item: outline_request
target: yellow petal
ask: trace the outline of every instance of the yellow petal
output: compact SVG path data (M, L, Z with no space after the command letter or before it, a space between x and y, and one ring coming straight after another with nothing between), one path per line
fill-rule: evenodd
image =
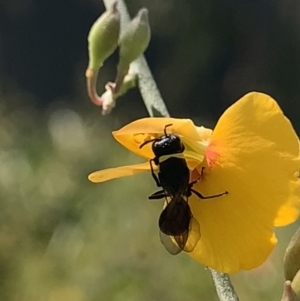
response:
M139 148L142 143L151 139L156 138L163 135L165 126L168 124L173 124L165 130L168 133L174 133L185 139L184 141L188 144L190 143L194 145L197 141L201 141L207 138L211 132L209 130L202 127L196 127L192 121L188 119L164 118L144 118L135 121L125 126L119 130L113 132L114 138L121 144L129 150L133 152L138 155L148 159L153 158L153 153L151 147L152 143L147 144L141 149Z
M98 183L121 177L130 176L143 172L149 172L150 170L150 166L149 162L145 162L145 163L136 164L132 165L124 166L113 168L106 169L98 171L91 173L88 177L89 180L94 183ZM153 165L154 169L156 169L155 165L154 167Z
M201 140L209 140L211 137L213 131L210 129L206 128L202 126L198 127L196 127L197 131L201 138Z
M214 199L202 200L194 196L189 199L193 215L200 223L201 237L194 251L188 254L200 262L222 272L233 273L254 268L263 263L271 252L276 242L276 238L273 232L273 227L291 223L298 217L299 205L300 187L296 172L300 169L299 150L298 139L290 123L273 99L267 95L260 93L249 93L229 108L221 117L213 133L206 155L204 175L193 188L205 196L212 195L228 191L228 194Z

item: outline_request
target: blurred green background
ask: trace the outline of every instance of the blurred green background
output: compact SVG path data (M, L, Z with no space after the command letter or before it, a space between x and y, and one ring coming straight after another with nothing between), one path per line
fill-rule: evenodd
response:
M157 221L162 206L161 202L148 202L146 197L157 188L149 174L117 180L97 185L88 182L87 175L94 170L136 162L140 160L127 152L113 141L110 132L133 120L148 115L137 91L132 91L122 98L111 115L103 118L99 109L91 104L86 96L84 72L87 65L86 37L91 24L104 9L102 2L93 0L1 0L0 5L0 266L0 300L94 301L98 300L169 301L217 300L210 275L204 268L184 254L172 258L159 243ZM277 100L299 134L300 86L300 2L295 0L194 0L186 1L164 0L132 0L127 3L132 14L145 5L149 10L152 29L152 40L146 56L172 116L193 118L197 124L212 127L224 109L247 92L255 90L270 94ZM280 300L283 281L282 258L286 244L298 225L293 225L278 231L280 242L267 262L258 269L232 276L241 300ZM99 83L99 94L103 89L104 82L114 79L117 58L115 54L105 65Z

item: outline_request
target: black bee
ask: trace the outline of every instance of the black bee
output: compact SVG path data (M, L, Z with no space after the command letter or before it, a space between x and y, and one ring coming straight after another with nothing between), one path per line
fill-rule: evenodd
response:
M152 150L155 156L154 158L150 160L151 174L158 187L162 187L162 189L149 196L150 200L165 198L167 205L163 210L159 218L159 225L161 241L169 253L176 255L182 250L188 252L192 252L201 236L199 223L193 216L189 205L188 200L192 193L196 194L199 198L204 199L214 198L228 193L226 192L211 196L204 196L191 187L201 178L189 183L190 173L185 159L178 157L171 157L160 161L161 156L180 154L184 152L185 148L179 136L165 132L167 128L173 124L167 124L164 129L164 135L160 137L146 141L140 145L140 148L152 141ZM190 231L194 232L194 241L188 241ZM159 167L158 176L154 173L153 163ZM170 237L174 238L178 246L173 243Z

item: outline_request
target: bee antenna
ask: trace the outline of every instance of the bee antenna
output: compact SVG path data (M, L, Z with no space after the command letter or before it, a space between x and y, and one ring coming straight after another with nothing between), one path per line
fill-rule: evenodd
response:
M164 129L164 133L166 137L168 135L166 131L167 127L169 127L173 125L174 124L167 124Z
M140 149L145 146L145 145L149 143L158 140L156 138L146 141L139 146Z

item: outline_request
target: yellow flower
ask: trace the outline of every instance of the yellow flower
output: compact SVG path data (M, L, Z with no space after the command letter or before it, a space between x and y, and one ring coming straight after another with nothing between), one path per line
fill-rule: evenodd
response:
M206 196L217 194L228 190L228 194L214 199L202 200L193 194L188 200L193 215L200 224L201 237L193 251L187 254L199 262L222 272L233 273L243 270L253 269L263 263L272 251L277 241L273 228L288 225L298 218L300 203L300 183L297 176L300 169L299 144L297 136L290 122L283 114L276 102L268 95L261 93L254 92L246 95L226 110L219 120L214 131L196 126L188 119L162 118L145 118L132 122L113 134L116 140L129 150L148 160L154 157L151 147L151 142L140 149L139 146L145 141L162 135L165 125L174 124L168 128L168 132L178 135L186 146L184 154L191 172L191 180L196 179L204 166L204 175L192 188ZM150 170L149 162L94 172L88 178L93 182L100 182L119 177L131 175Z

